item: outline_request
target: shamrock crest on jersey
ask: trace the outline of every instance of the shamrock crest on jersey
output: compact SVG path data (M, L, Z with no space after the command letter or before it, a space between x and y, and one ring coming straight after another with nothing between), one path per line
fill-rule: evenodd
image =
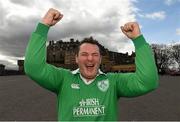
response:
M109 80L101 80L103 81L99 81L97 84L98 88L102 91L104 92L108 90L109 86Z

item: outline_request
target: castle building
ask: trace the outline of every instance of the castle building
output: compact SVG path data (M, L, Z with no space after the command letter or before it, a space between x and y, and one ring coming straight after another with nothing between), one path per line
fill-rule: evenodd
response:
M74 70L78 68L78 67L75 60L75 51L80 42L77 40L75 41L72 37L69 42L65 42L61 40L57 41L49 41L49 43L47 46L47 59L46 57L47 63L48 63L58 67L68 68L66 69ZM134 62L135 58L135 54L133 51L131 55L128 55L128 53L122 54L124 53L119 53L111 51L110 51L100 44L98 45L100 46L102 53L102 59L101 63L100 68L103 72L110 72L108 71L115 72L134 72L135 70L135 66ZM19 71L24 72L24 65L23 67L24 61L22 60L18 60ZM91 36L90 38L92 38Z
M0 76L4 74L5 72L5 65L1 64L0 65Z
M22 73L24 72L24 60L18 60L18 62L17 63L19 67L18 68L19 72Z
M77 65L75 61L75 51L80 42L78 40L70 39L70 41L68 42L64 42L61 40L54 42L56 41L50 41L48 46L47 47L47 62L56 66L59 67L67 68L73 70L77 68ZM103 46L101 44L100 46L102 53L102 59L100 67L102 71L106 72L110 71L117 72L131 72L135 71L135 67L134 62L135 55L134 51L129 57L128 53L122 54L124 53L119 53L110 51Z

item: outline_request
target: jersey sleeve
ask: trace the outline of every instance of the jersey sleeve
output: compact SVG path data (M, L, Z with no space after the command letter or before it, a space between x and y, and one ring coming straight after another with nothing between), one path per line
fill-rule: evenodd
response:
M119 98L121 96L124 97L133 97L142 95L151 91L158 87L158 75L156 66L153 53L151 48L149 44L147 43L142 35L140 35L140 36L133 40L133 42L135 46L135 55L136 53L135 61L136 69L135 73L119 73L113 74L113 79L116 83L117 94Z
M49 90L57 93L61 87L62 84L65 76L67 72L65 69L59 68L56 67L50 64L46 63L46 45L47 35L49 28L49 27L41 23L39 23L37 27L35 32L33 32L30 38L28 45L26 49L25 57L25 61L24 66L25 72L31 79L35 81L40 85L45 88Z

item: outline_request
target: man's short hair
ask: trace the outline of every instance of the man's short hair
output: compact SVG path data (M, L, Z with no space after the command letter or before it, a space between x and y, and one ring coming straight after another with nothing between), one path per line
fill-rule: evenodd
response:
M101 49L99 42L94 39L92 38L94 37L88 37L90 38L85 38L81 41L77 47L76 52L76 54L77 56L80 50L80 46L85 43L94 44L92 45L97 45L99 49L100 55L102 54Z

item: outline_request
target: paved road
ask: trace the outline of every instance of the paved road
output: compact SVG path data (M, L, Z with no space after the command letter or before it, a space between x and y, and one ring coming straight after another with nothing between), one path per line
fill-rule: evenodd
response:
M17 121L24 120L22 121L45 120L57 120L56 105L56 95L42 88L31 80L25 76L0 76L0 121L6 121L10 120ZM136 121L143 120L151 120L149 121L158 120L156 121L163 120L180 120L180 77L162 76L160 78L160 87L156 90L144 96L133 98L121 98L119 102L119 120L132 120Z

